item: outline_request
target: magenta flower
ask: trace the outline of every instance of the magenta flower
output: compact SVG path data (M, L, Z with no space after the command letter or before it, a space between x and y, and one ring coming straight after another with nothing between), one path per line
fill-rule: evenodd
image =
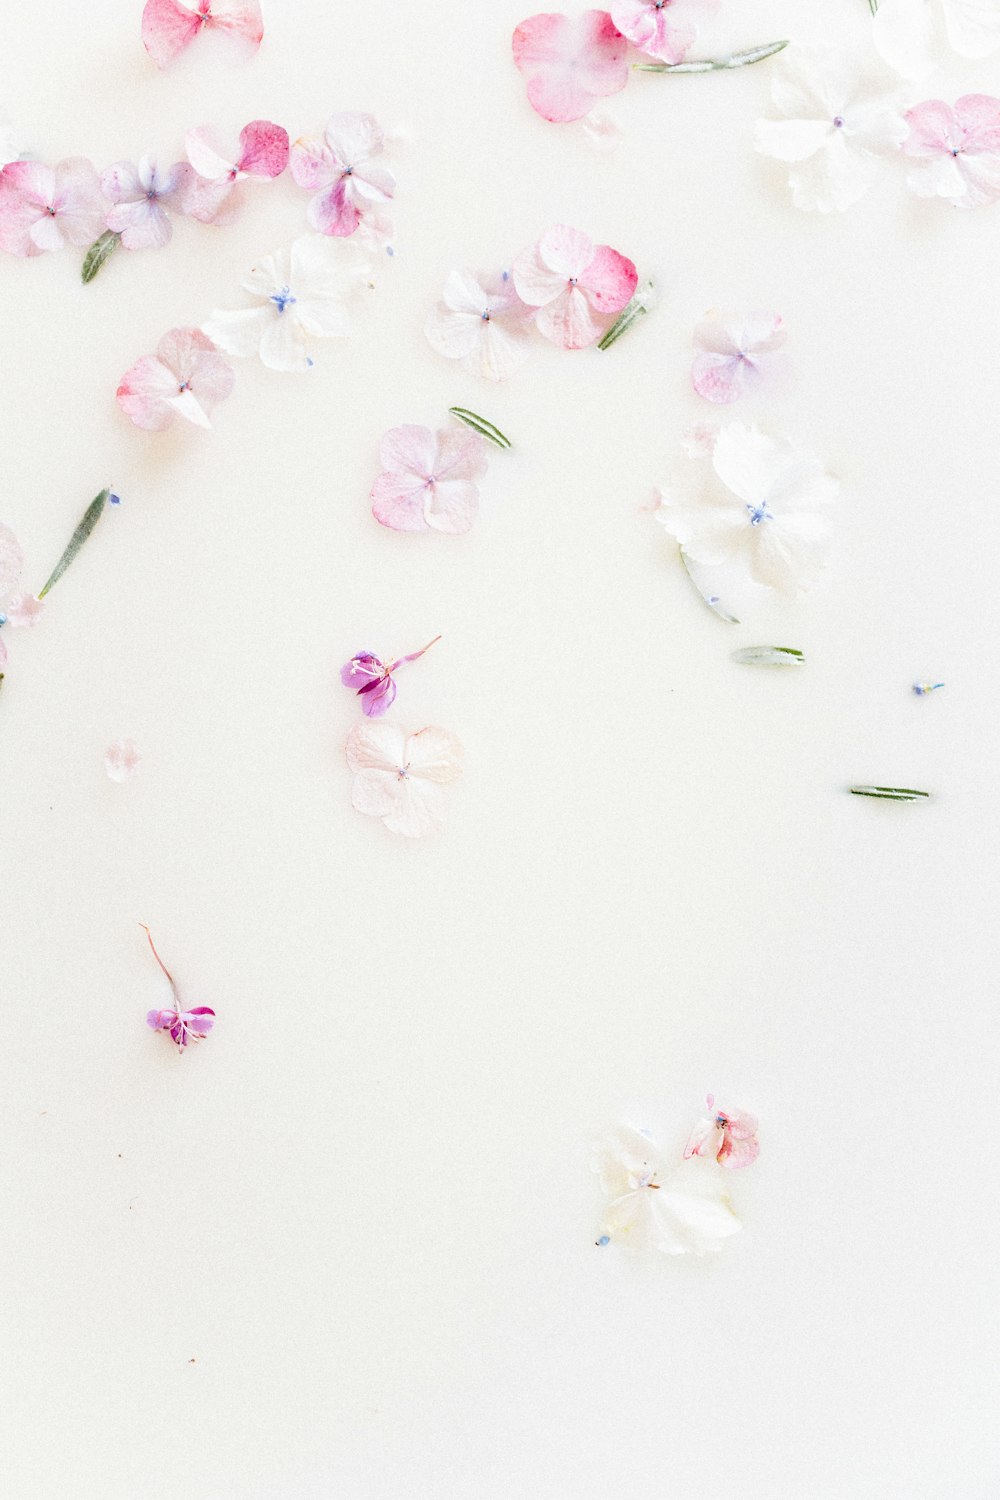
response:
M158 965L168 981L175 998L173 1007L150 1010L147 1014L147 1024L154 1030L167 1031L179 1049L184 1049L189 1043L202 1040L214 1027L215 1011L205 1005L182 1011L174 980L160 958L148 928L141 924L146 932L150 947Z
M89 245L104 229L107 206L102 195L100 178L92 164L84 158L70 158L51 168L35 161L13 161L0 172L0 248L18 256L33 256L48 251L62 249L67 243L82 247Z
M197 0L193 7L182 5L176 0L147 0L142 16L141 29L142 41L149 55L160 69L170 66L202 30L210 31L226 38L237 52L250 56L259 47L263 34L261 12L257 0Z
M758 1158L759 1144L757 1137L758 1122L756 1117L746 1112L729 1113L716 1109L713 1095L708 1095L706 1104L712 1118L698 1121L691 1133L684 1151L685 1160L695 1156L714 1156L719 1163L730 1169L746 1168Z
M577 18L555 13L543 13L525 20L515 29L512 40L514 63L526 77L528 101L541 116L552 123L567 123L584 117L599 99L624 89L628 76L626 57L628 45L607 12L590 9Z
M753 313L741 318L707 318L697 325L694 332L694 345L698 352L692 366L692 383L696 392L707 400L717 404L731 404L760 384L771 354L785 343L786 335L780 315Z
M389 430L382 439L380 454L383 469L371 492L373 514L382 525L399 531L421 531L429 529L454 534L468 532L477 511L479 491L476 482L487 469L484 439L471 430L444 429L437 432L423 426L405 425Z
M164 247L172 236L172 227L167 210L183 214L183 199L193 172L188 163L179 162L161 172L152 156L144 156L137 165L127 161L118 162L103 173L102 182L104 193L114 206L108 211L105 222L108 229L121 235L121 245L130 250Z
M642 53L664 63L675 64L683 60L697 36L698 23L711 19L718 10L719 0L609 0L610 17L617 29Z
M929 100L916 106L904 115L911 131L902 149L908 155L921 161L908 176L909 186L921 197L941 196L957 207L968 208L984 205L1000 198L1000 100L987 95L969 95L958 99L953 107L940 100Z
M225 226L235 221L242 206L240 183L248 178L273 179L284 173L289 157L289 137L284 128L268 121L254 120L240 131L239 143L231 148L216 145L210 127L198 127L186 133L185 142L188 159L196 175L189 180L184 199L184 212L201 222Z
M118 404L136 426L149 430L163 430L179 415L200 427L210 427L209 412L231 394L235 378L231 367L208 337L197 328L174 328L160 340L156 355L143 356L122 378L116 394Z
M341 670L341 680L344 685L354 689L361 700L363 713L369 717L379 717L390 708L396 697L397 687L392 675L395 670L405 663L415 661L440 639L439 634L423 648L387 664L372 653L362 652L355 655Z
M316 136L298 138L291 148L291 173L296 184L316 193L309 203L306 215L313 228L325 235L348 236L356 230L367 208L393 199L396 181L391 172L373 162L384 150L384 133L374 116L361 113L340 113L329 117L321 140Z
M630 301L639 280L634 262L607 246L595 246L588 236L567 226L557 225L549 229L534 247L522 253L513 265L513 278L517 292L523 302L538 309L535 324L545 337L567 349L579 349L594 343L606 331L615 315Z

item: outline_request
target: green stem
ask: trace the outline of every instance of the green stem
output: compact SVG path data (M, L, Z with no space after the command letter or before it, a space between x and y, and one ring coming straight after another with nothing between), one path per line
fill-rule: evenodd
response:
M608 349L643 315L648 311L652 300L653 282L649 280L633 297L596 346L602 351Z
M676 64L656 63L645 64L637 63L631 64L634 70L655 73L700 73L729 70L753 64L766 59L778 53L789 45L789 40L785 39L738 52L721 59L684 61Z
M106 231L87 250L82 266L82 280L85 285L93 280L105 263L118 247L121 241L121 234L111 231Z
M104 509L111 492L106 488L99 493L88 507L71 537L55 568L37 597L43 599L69 567L94 529Z

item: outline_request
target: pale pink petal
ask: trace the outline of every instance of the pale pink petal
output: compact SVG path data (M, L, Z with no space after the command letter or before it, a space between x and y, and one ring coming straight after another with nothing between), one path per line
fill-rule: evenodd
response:
M71 244L82 247L90 244L103 231L106 206L103 198L100 176L90 161L84 158L73 158L58 163L55 169L56 189L54 204L62 229Z
M168 403L168 398L178 393L178 381L173 372L157 357L150 355L140 359L123 375L116 393L118 404L135 425L147 430L161 430L169 426L173 418L173 412Z
M35 596L19 593L10 597L3 606L3 612L7 617L8 624L14 628L30 628L37 624L46 607L46 601Z
M540 308L536 320L536 326L544 337L568 350L580 349L594 343L606 329L608 319L596 317L587 298L579 286L567 286L557 299Z
M124 160L114 164L105 170L101 177L101 185L104 195L114 204L144 198L146 189L141 180L137 166L133 161Z
M399 778L397 770L388 771L381 769L361 769L356 772L353 780L351 797L354 808L363 814L382 818L393 813L399 800L398 785Z
M0 598L6 596L16 585L23 570L25 559L23 550L14 533L5 525L0 522Z
M526 77L528 99L534 109L550 122L563 123L582 118L598 98L620 91L628 81L627 44L606 12L591 10L576 18L554 13L539 14L520 23L512 37L514 63Z
M723 1127L714 1120L704 1118L695 1123L684 1149L683 1155L686 1160L694 1156L716 1157L723 1143Z
M742 347L731 323L711 315L694 326L693 343L696 350L727 356L733 356L739 353Z
M427 530L427 523L424 516L426 484L410 476L384 472L377 477L371 493L373 515L380 523L390 529L413 532Z
M434 475L438 452L438 440L436 434L429 428L411 424L405 424L386 431L380 446L380 460L386 470L404 475L417 476L422 480Z
M956 100L955 115L965 133L965 151L990 152L1000 151L1000 99L984 95L967 95Z
M141 757L134 742L130 739L123 739L109 746L105 754L104 763L107 776L114 782L122 783L132 778L137 772Z
M741 354L730 355L703 353L696 357L692 366L692 383L696 392L705 399L716 404L730 404L739 399L761 382L761 371L750 359Z
M341 170L352 168L381 153L384 148L384 133L376 118L369 114L358 112L341 112L333 115L327 120L324 132L326 144Z
M757 1117L746 1111L739 1111L725 1114L725 1119L727 1132L731 1134L734 1140L746 1140L756 1135L759 1128L759 1122Z
M385 168L368 164L361 168L357 168L344 179L349 194L358 206L362 206L366 203L375 203L389 201L394 197L396 183L394 175ZM358 205L357 199L361 199L361 205Z
M404 775L398 783L395 805L391 812L381 820L389 831L410 838L423 837L443 826L447 816L448 798L442 787Z
M718 9L718 0L669 0L668 4L657 4L655 0L611 0L610 11L614 24L639 51L662 62L674 64L682 60L696 38L698 23L710 19Z
M755 1137L747 1138L735 1138L727 1129L724 1140L717 1156L717 1160L728 1169L741 1169L749 1166L758 1158L760 1149L759 1142Z
M307 209L307 218L312 227L324 235L343 237L353 234L360 222L360 213L351 200L343 178L338 178L332 185L310 200Z
M566 225L558 224L548 229L540 238L537 248L540 262L551 271L559 274L565 282L575 277L581 278L594 259L595 247L589 236Z
M429 726L406 739L406 761L413 775L442 784L450 783L461 775L464 753L461 743L453 733L436 726Z
M44 252L58 251L65 247L66 240L61 221L57 216L47 214L36 220L29 231L32 244L37 251Z
M236 153L223 155L223 150L217 147L215 133L209 125L190 129L185 136L185 149L189 162L199 176L213 182L238 168Z
M964 133L955 116L954 110L943 100L927 100L908 111L904 117L910 127L910 133L902 148L906 154L921 157L925 156L948 155L962 145Z
M184 194L182 212L202 223L224 227L236 221L242 206L242 185L228 174L211 181L197 176L193 176Z
M250 57L258 48L263 36L263 25L260 6L256 0L210 0L210 5L204 0L199 0L207 15L206 26L213 31L223 35L232 45L234 53L242 57Z
M148 0L142 13L141 30L142 40L147 52L159 68L164 68L174 61L199 32L203 24L203 17L173 0Z
M53 169L37 162L15 161L4 168L0 176L0 249L19 256L31 256L41 253L44 247L32 239L32 230L39 220L48 216L55 194L55 175Z
M290 147L288 133L283 127L266 120L254 120L245 126L240 134L241 153L238 163L239 170L253 176L272 179L282 174L288 164Z
M324 141L314 136L301 136L291 145L289 166L292 179L301 187L312 190L330 185L340 179L342 171Z
M437 452L432 473L439 479L444 478L451 480L476 480L484 475L488 467L486 442L480 434L469 429L456 426L440 430L437 434Z
M107 228L120 234L123 246L130 250L161 248L168 243L172 235L172 226L168 215L155 199L117 203L109 212L106 220Z
M449 534L464 534L470 530L478 509L479 491L477 486L469 481L446 481L427 486L425 491L423 513L427 526L434 530Z
M369 769L396 773L407 764L406 748L407 736L396 724L382 719L375 721L363 719L352 726L346 741L346 754L349 767L354 771Z

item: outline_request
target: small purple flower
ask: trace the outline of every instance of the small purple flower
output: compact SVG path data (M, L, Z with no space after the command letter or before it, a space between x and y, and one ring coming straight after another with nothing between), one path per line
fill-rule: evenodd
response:
M168 980L174 995L174 1007L150 1010L147 1014L147 1024L154 1030L168 1032L179 1049L184 1049L190 1042L202 1040L211 1030L214 1024L215 1012L210 1007L200 1006L182 1012L174 980L160 958L148 928L144 926L151 950L158 965Z
M437 636L420 650L387 664L374 654L364 651L358 653L341 668L341 680L344 685L354 689L362 701L363 714L370 717L379 717L388 711L396 697L397 687L392 675L397 668L422 656L441 637Z

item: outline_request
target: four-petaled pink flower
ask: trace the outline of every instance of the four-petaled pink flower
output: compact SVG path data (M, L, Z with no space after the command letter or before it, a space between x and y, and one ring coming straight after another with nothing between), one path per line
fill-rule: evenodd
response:
M463 368L474 374L497 381L505 379L523 362L529 352L528 333L535 312L519 298L509 271L478 276L468 271L453 271L446 280L441 300L428 316L424 332L432 347L445 357L461 361Z
M355 774L352 790L352 804L359 812L380 818L389 831L409 837L421 837L444 824L447 808L446 787L461 775L463 748L453 733L431 725L411 735L392 722L363 719L352 727L345 746L349 766Z
M186 133L185 142L188 159L197 175L189 181L184 199L184 211L199 222L226 225L234 222L242 205L240 183L248 178L270 179L280 176L287 166L289 155L289 137L284 128L269 121L256 120L243 127L236 149L218 146L209 127L198 127Z
M719 0L609 0L609 8L612 21L619 31L642 53L664 63L675 64L683 60L697 36L698 23L711 19L718 10Z
M236 51L250 56L259 46L263 35L263 28L260 7L256 0L197 0L193 7L182 5L176 0L147 0L142 16L141 28L142 40L146 50L158 67L164 68L171 64L203 29L226 37Z
M567 123L585 116L599 98L621 91L628 80L627 43L606 11L589 10L576 18L557 13L543 13L525 20L515 30L512 43L515 66L526 76L528 101L541 116L552 123Z
M436 431L417 425L403 425L386 432L379 451L383 469L371 492L373 514L382 525L400 531L421 531L429 529L454 534L468 532L477 511L479 491L476 482L487 469L484 439L476 432L454 428Z
M378 717L385 713L395 700L397 689L392 673L402 665L417 660L440 638L438 634L423 648L387 664L371 652L358 652L341 670L341 680L344 685L352 688L361 699L363 713L369 717Z
M911 132L902 147L906 154L921 161L908 177L909 186L921 197L941 196L957 207L970 208L1000 200L1000 99L984 95L969 95L958 99L953 107L940 100L928 100L909 110L905 116Z
M290 170L295 183L317 194L309 202L307 216L311 225L322 234L347 237L356 230L367 208L393 198L396 178L388 170L373 161L384 150L384 134L376 119L369 114L349 112L332 115L326 123L323 138L302 136L292 144Z
M752 313L742 318L708 318L696 325L693 344L698 352L692 366L692 383L697 394L716 404L730 404L751 391L760 383L770 355L785 343L786 335L781 316L765 313Z
M92 164L84 158L70 158L50 167L38 162L24 160L11 162L0 173L0 248L18 256L33 256L48 251L62 249L67 243L81 247L89 245L104 230L107 205L102 195L100 178Z
M639 279L633 262L606 245L595 246L584 233L560 224L549 229L533 248L522 253L514 263L513 277L517 293L525 303L538 309L536 323L542 335L566 349L579 349L594 343L607 329L613 317L630 301Z
M756 1117L744 1111L729 1113L715 1107L714 1095L708 1095L706 1102L711 1118L699 1120L692 1131L684 1151L685 1160L694 1156L714 1156L717 1162L731 1169L747 1167L758 1158L759 1144L757 1137L758 1122Z
M118 162L103 173L102 182L104 193L114 206L106 214L106 227L121 236L121 243L128 250L164 247L172 237L172 226L166 209L182 214L184 210L184 197L193 171L187 162L178 162L165 171L159 169L154 158L146 155L137 164L127 161Z
M150 947L158 965L168 981L174 996L174 1004L169 1007L149 1010L147 1014L147 1025L155 1030L168 1032L179 1049L183 1050L189 1043L202 1040L214 1027L215 1011L205 1005L182 1010L175 983L159 956L148 928L141 924L146 932Z
M149 430L160 430L169 426L177 415L201 427L210 427L209 412L231 394L235 379L233 370L206 335L196 328L174 328L160 340L156 355L144 356L123 375L116 394L118 404L136 426Z

